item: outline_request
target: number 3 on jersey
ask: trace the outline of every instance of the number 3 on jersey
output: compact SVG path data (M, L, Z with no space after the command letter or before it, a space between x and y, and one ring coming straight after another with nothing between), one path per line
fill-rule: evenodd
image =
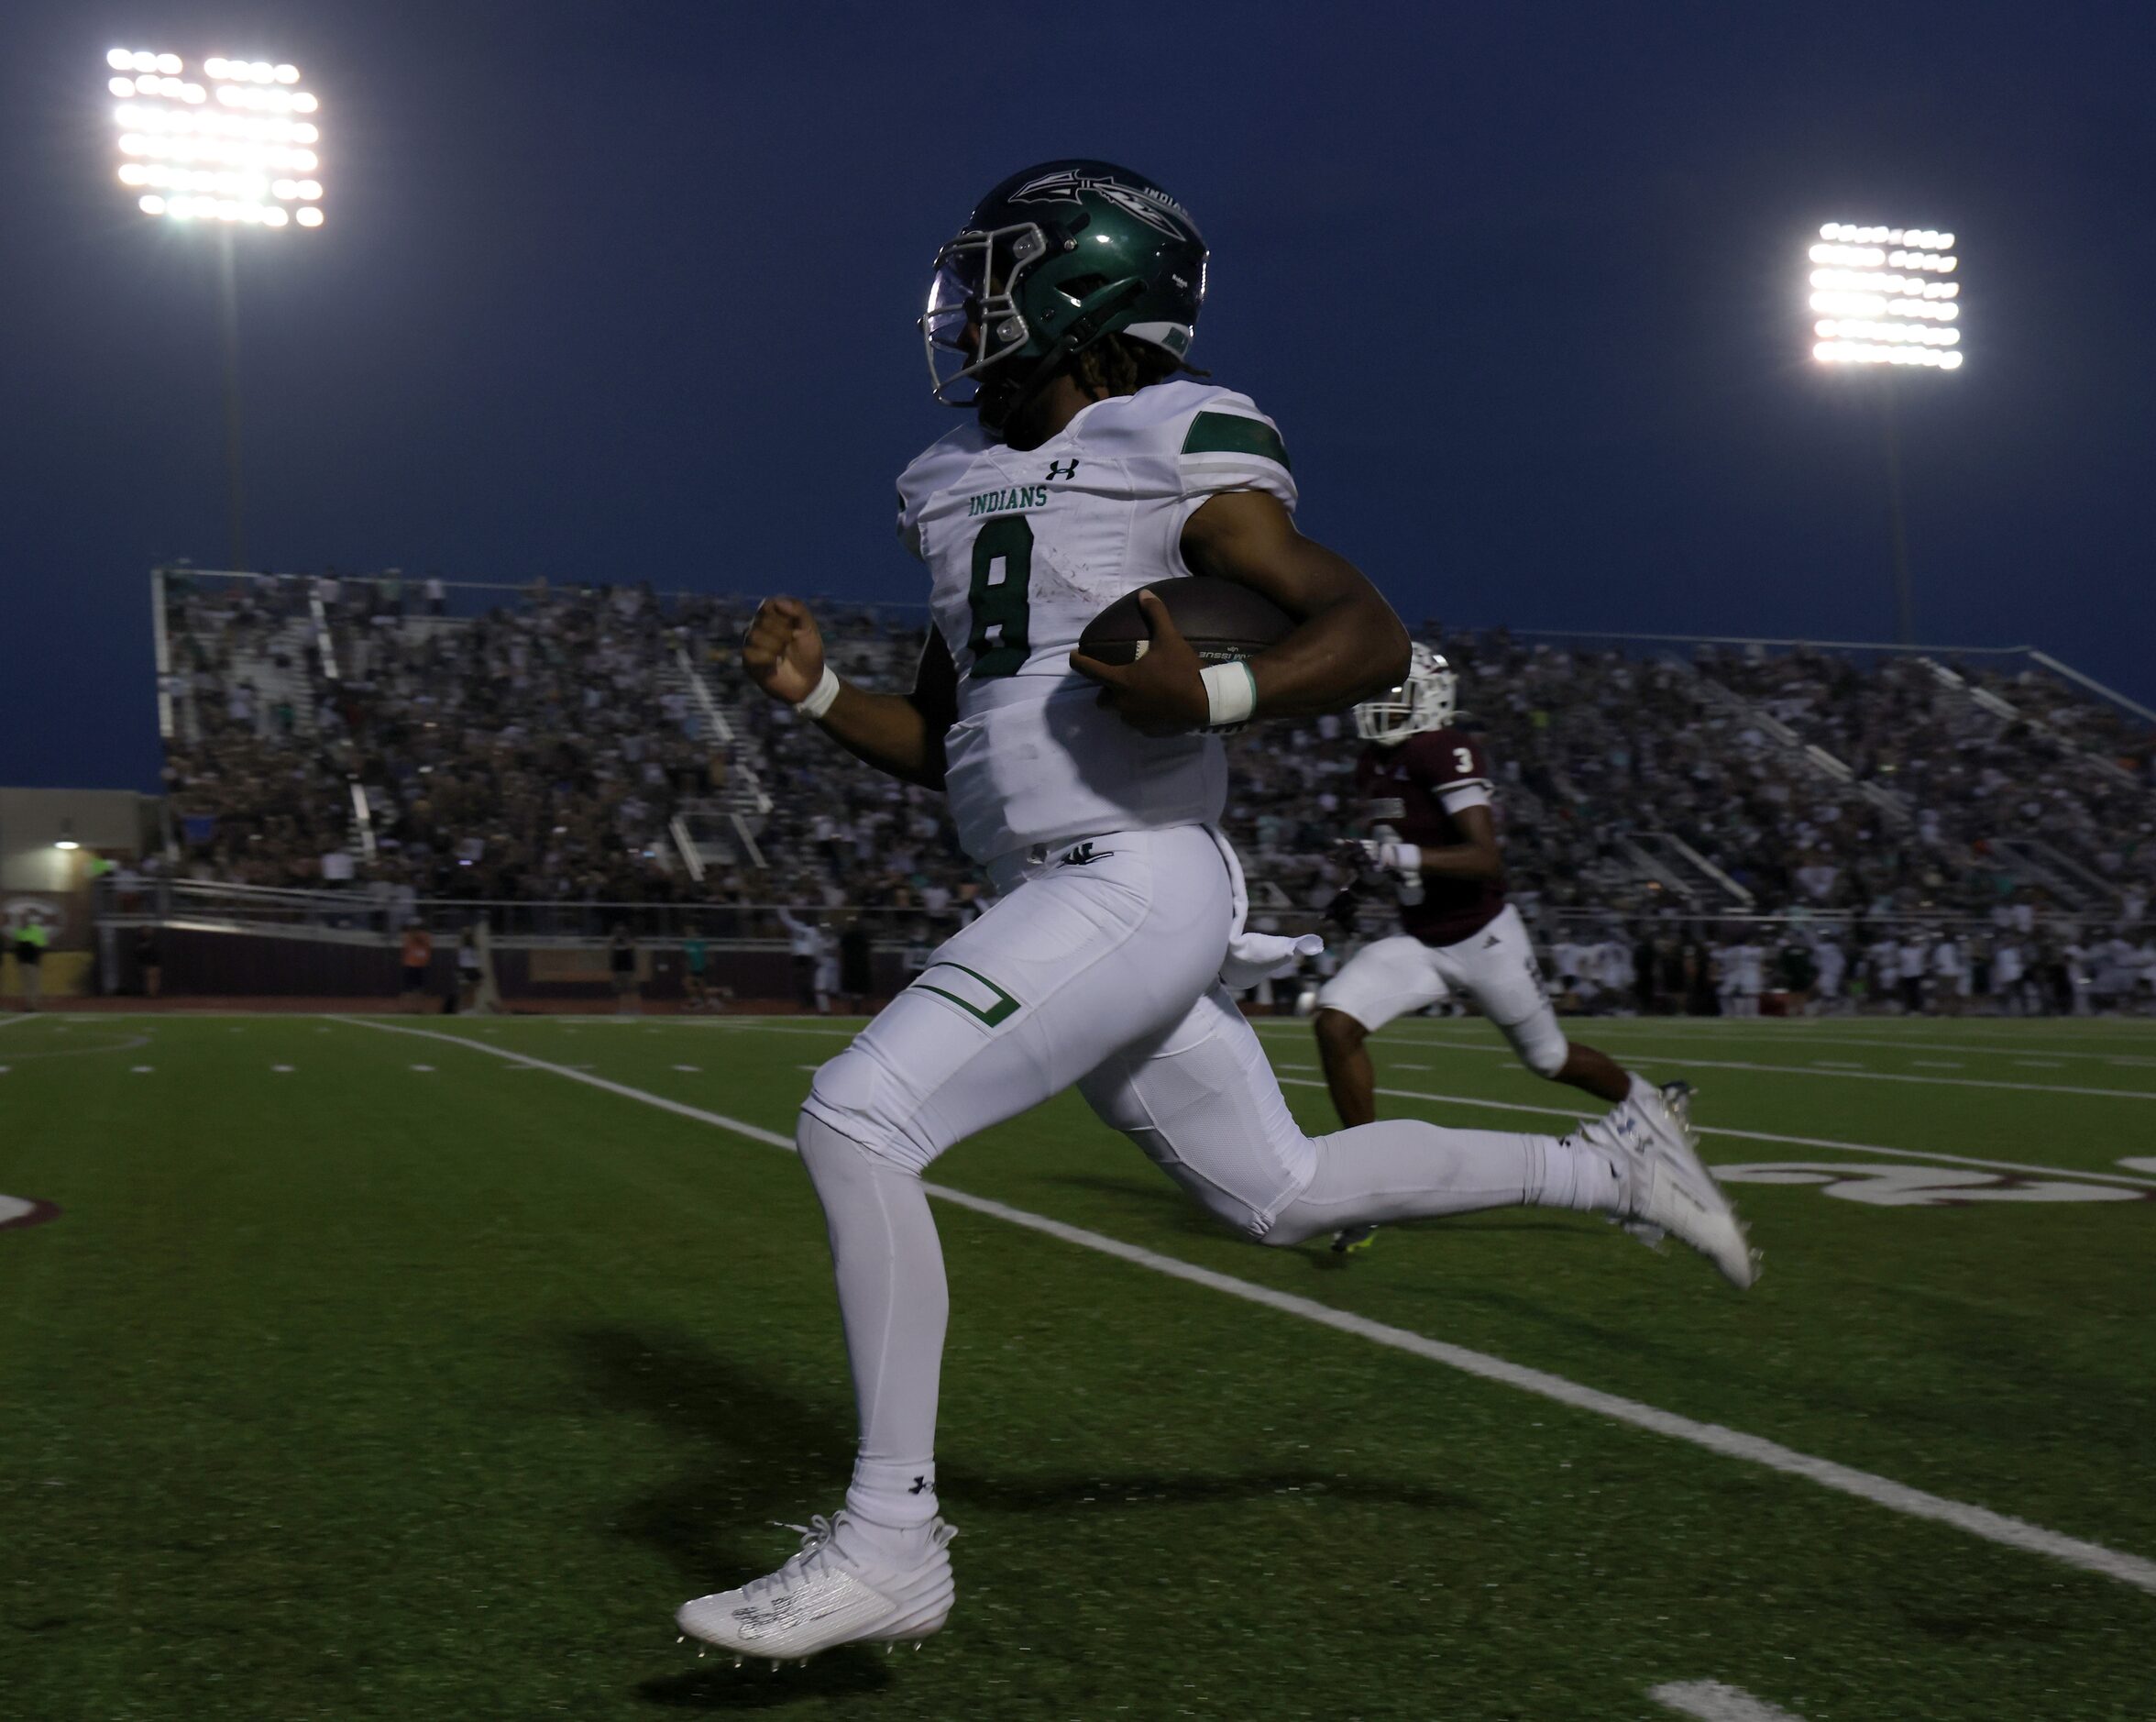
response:
M972 555L969 602L974 622L967 647L973 657L972 677L984 679L1016 675L1029 656L1029 579L1034 536L1028 518L1014 513L991 519L977 535Z

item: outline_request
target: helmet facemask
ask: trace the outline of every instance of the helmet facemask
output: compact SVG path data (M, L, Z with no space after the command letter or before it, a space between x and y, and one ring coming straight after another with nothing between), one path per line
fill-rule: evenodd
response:
M989 366L1026 347L1030 332L1018 304L1018 285L1023 273L1047 254L1048 243L1039 224L1029 222L987 230L967 229L945 243L937 255L926 310L918 320L936 400L958 407L973 406L981 373ZM953 393L968 379L974 382L974 392Z
M1358 737L1386 746L1396 746L1412 736L1450 724L1457 710L1457 674L1443 657L1427 646L1413 646L1408 678L1380 698L1359 703L1353 709Z

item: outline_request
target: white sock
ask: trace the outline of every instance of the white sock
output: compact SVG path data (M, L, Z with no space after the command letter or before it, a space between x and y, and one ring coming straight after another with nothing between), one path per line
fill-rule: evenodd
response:
M805 1114L799 1120L797 1142L826 1216L862 1435L845 1507L850 1514L895 1534L925 1529L938 1513L933 1449L941 1352L948 1316L948 1295L940 1242L918 1176L871 1153L831 1127Z
M1603 1153L1568 1139L1446 1128L1417 1120L1391 1119L1317 1139L1318 1170L1310 1187L1281 1214L1267 1236L1268 1242L1291 1243L1354 1224L1388 1223L1520 1204L1583 1211L1616 1211L1623 1191L1618 1169Z
M1636 1073L1630 1073L1629 1087L1626 1098L1627 1103L1638 1104L1645 1100L1661 1101L1659 1087Z

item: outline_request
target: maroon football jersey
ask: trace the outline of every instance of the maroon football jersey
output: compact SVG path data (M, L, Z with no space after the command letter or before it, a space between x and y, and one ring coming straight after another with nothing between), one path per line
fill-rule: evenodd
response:
M1467 837L1442 806L1445 790L1492 785L1486 756L1478 741L1450 727L1418 734L1395 746L1367 745L1355 767L1357 790L1363 803L1363 836L1374 836L1382 826L1400 841L1430 848L1465 844ZM1402 930L1430 945L1447 945L1467 938L1488 924L1504 908L1504 880L1458 878L1424 872L1422 902L1400 905Z

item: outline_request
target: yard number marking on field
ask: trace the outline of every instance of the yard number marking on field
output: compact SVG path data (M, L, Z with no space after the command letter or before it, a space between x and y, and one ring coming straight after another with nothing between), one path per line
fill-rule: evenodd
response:
M1535 1369L1232 1276L971 1193L923 1181L926 1192L939 1199L1178 1279L1576 1408L1799 1478L1913 1518L1941 1523L1996 1544L2040 1555L2156 1595L2156 1562L2070 1536L1986 1507L1950 1499L1719 1425L1704 1423ZM770 1130L522 1054L441 1032L356 1020L355 1026L434 1040L539 1069L753 1140L792 1150L790 1138Z
M1647 1696L1665 1706L1706 1722L1803 1722L1801 1718L1735 1687L1713 1681L1667 1683L1650 1690Z

